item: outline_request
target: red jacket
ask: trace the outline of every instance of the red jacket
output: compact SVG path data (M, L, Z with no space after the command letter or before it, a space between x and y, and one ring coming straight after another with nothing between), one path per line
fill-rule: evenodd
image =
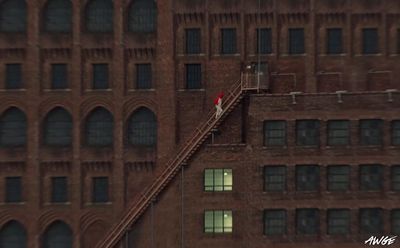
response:
M224 95L223 92L220 92L215 99L214 102L215 105L219 105L218 104L220 100L221 98L221 101Z

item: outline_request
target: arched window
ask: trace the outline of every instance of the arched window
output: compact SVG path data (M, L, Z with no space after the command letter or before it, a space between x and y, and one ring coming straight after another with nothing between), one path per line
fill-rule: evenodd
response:
M88 3L86 10L86 27L87 31L92 32L113 32L113 5L111 0L93 0Z
M0 247L9 248L25 248L27 247L26 242L26 231L24 227L19 223L16 221L9 221L0 231Z
M110 112L103 108L99 107L92 111L87 118L86 123L86 128L85 132L86 138L86 144L90 146L111 146L113 143L113 117Z
M43 235L43 241L42 247L45 248L72 248L72 247L73 240L72 231L68 225L61 221L57 221L55 222L49 226Z
M44 15L44 30L48 32L70 32L72 25L72 5L71 0L49 0L45 8Z
M24 32L26 29L26 17L27 13L25 0L4 0L0 5L0 32Z
M146 108L142 107L133 113L129 120L127 129L128 135L128 140L129 144L137 146L150 146L154 147L157 143L157 122L156 117L153 112Z
M157 19L157 8L156 4L154 0L133 0L133 3L130 5L128 17L128 27L129 31L136 32L140 32L147 33L156 31Z
M63 108L56 108L49 112L45 119L43 127L43 140L45 145L66 146L71 145L72 141L72 127L73 127L71 115Z
M20 110L18 108L12 107L5 112L1 117L0 122L0 146L9 147L13 147L22 146L26 144L26 130L27 126L25 114Z

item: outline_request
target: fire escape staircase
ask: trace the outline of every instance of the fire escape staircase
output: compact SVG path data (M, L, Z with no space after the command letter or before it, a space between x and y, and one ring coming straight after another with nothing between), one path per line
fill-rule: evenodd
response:
M239 82L232 86L230 90L225 95L223 99L223 112L217 119L215 116L215 111L212 110L208 115L206 121L201 124L196 128L192 137L179 148L177 153L166 165L150 186L144 190L144 192L134 199L123 214L121 218L110 230L102 241L97 244L97 248L114 248L130 226L140 217L151 204L152 202L158 195L168 184L180 170L182 166L186 164L191 157L199 148L212 132L212 130L218 127L227 115L236 107L247 92L256 91L267 89L256 82L254 74L242 74Z

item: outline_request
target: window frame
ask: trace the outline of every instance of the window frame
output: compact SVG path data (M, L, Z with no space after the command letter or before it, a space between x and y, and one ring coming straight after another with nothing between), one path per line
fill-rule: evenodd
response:
M320 233L320 210L316 208L298 208L297 210L296 208L295 219L296 235L319 235ZM305 219L300 219L300 213L304 211L304 215L311 215L312 212L317 218L318 219L312 220L317 225L313 226L315 230L312 229L309 224L307 224L301 228L299 228L303 225L299 225L299 223L304 222L310 222L310 218L308 217L304 220Z
M320 143L321 121L317 119L304 119L302 120L296 120L296 146L303 147L319 147L321 142ZM310 123L314 123L314 126L311 130L311 128L307 126L312 124ZM308 137L313 137L313 143L309 142L311 139ZM310 133L314 133L314 135L310 136Z
M391 145L394 146L400 146L400 120L392 120L391 123Z
M393 191L400 192L400 165L392 165L391 168L391 190Z
M53 90L64 90L69 88L69 71L68 64L66 63L52 63L51 66L51 73L50 78L51 76L50 88ZM59 68L58 72L62 72L60 73L64 75L57 75L55 68ZM56 78L64 78L60 80L56 80ZM56 81L60 81L61 82L56 82Z
M342 209L338 208L338 209L333 208L327 210L327 234L330 235L349 235L351 232L351 214L350 209ZM336 222L333 220L340 220L338 221L348 222L345 224L335 224L331 222ZM336 218L330 218L333 216L333 213L339 214L338 213L344 214L341 216ZM332 231L332 228L339 229L343 228L346 231L340 230L342 231ZM343 215L348 215L344 217Z
M228 234L232 234L233 232L234 221L233 218L233 212L234 211L225 209L223 210L205 210L203 216L204 216L203 221L203 233L206 234L214 234L212 235L219 234L225 235ZM225 214L229 214L230 213L232 225L230 226L225 226L224 220ZM211 227L207 226L206 216L208 212L213 214L212 221L213 222ZM222 220L222 226L217 226L216 228L216 213L218 213L221 212ZM216 231L217 228L223 230L221 231ZM210 228L213 230L209 231L206 230Z
M257 54L264 55L268 55L273 53L273 46L272 29L269 27L257 27L256 30L256 37L255 42L256 40L256 46L255 53ZM265 32L264 34L262 33Z
M391 234L396 235L400 235L400 208L394 208L396 209L392 209L390 213L390 218Z
M380 191L384 190L383 184L384 174L385 169L383 165L379 164L363 164L359 166L359 189L362 191ZM375 169L379 170L379 174L374 173ZM373 184L377 182L377 185Z
M384 125L384 121L381 119L360 119L359 122L359 144L362 146L381 146L383 145ZM372 142L373 140L371 139L377 139L377 143ZM364 132L365 132L369 133L366 137ZM376 128L373 126L377 125L378 127ZM377 123L372 123L375 122ZM375 136L377 137L372 137Z
M91 89L96 91L107 90L111 89L110 84L110 71L109 64L107 63L92 63L92 67L91 68L92 72L92 76ZM98 77L100 76L104 76L103 80L102 78L101 81L103 82L98 82ZM96 76L96 72L97 73L101 72L100 71L105 74L104 75L100 75L102 74ZM100 70L101 67L104 67L103 70Z
M200 63L187 63L189 64L185 64L185 89L188 90L198 90L203 89L203 71L202 64ZM191 74L191 72L193 73L195 74Z
M273 236L286 235L288 230L288 218L287 210L285 209L264 209L263 214L263 226L264 230L263 231L263 235L269 236ZM275 232L268 231L271 226L273 230L274 229L280 229L277 233ZM268 213L271 213L272 218L268 219L267 216ZM279 224L276 222L280 222ZM282 223L283 221L283 225L281 225ZM278 215L281 214L283 215ZM272 224L275 223L274 225Z
M361 29L362 45L362 54L365 55L375 55L380 53L379 34L379 28L377 27L365 27ZM372 43L375 42L375 44Z
M305 55L306 53L306 46L305 48L306 41L305 28L303 27L292 27L288 29L288 54L291 55ZM298 38L297 35L301 35Z
M318 165L296 165L295 168L295 184L296 192L319 192L320 190L320 177L321 173L320 166ZM312 169L317 173L316 175L312 174L311 173L311 169ZM302 172L299 170L303 168L307 170ZM313 181L311 178L315 176L316 181ZM299 180L304 177L305 175L305 181ZM310 184L313 183L312 185Z
M68 177L66 176L53 176L55 177L51 177L51 195L50 199L51 203L66 203L69 201L68 182ZM60 196L56 193L59 193L62 192L64 193ZM60 189L60 187L65 187L62 189ZM60 183L58 186L55 184ZM57 182L56 183L57 180L61 180Z
M350 190L350 187L351 169L349 165L328 165L327 170L327 190L333 192L341 192ZM335 176L342 176L346 177L347 175L347 181L343 181L333 180L331 178ZM347 172L348 173L338 173L340 172L333 173L332 169L337 169L340 168L346 168ZM346 184L346 187L340 188L342 187L333 187L333 185L337 185L340 184Z
M195 27L191 28L185 28L185 54L190 55L196 55L201 54L202 50L202 37L201 28L199 27ZM192 36L190 35L194 35L194 37ZM197 40L195 39L198 38ZM196 36L197 34L197 38Z
M326 29L326 42L327 40L326 47L326 54L329 55L336 55L343 54L343 29L340 27L332 27Z
M24 71L22 63L9 63L5 64L5 72L4 79L5 85L4 85L6 90L18 90L23 89L24 85L23 80L24 82Z
M347 146L351 144L351 124L349 120L328 120L327 123L327 145L336 147L337 146ZM339 123L339 122L348 124L346 128L340 127L333 128L332 124L335 123ZM347 135L341 136L336 136L332 134L335 132L347 132ZM341 143L336 141L332 143L333 139L340 139L345 140L345 142L341 144Z
M221 42L220 45L220 54L223 55L233 55L238 54L238 46L237 41L238 37L237 32L237 28L235 27L225 27L220 29Z
M287 145L287 121L283 120L265 120L263 123L263 135L264 133L263 142L263 146L268 147L286 147ZM278 123L283 124L282 128L281 129L277 128L272 128L268 127L268 124L276 124ZM282 144L271 144L270 139L274 140L278 140L283 139L283 140ZM270 135L273 131L278 132L284 132L283 136L274 136Z
M23 187L22 176L6 176L4 180L5 187L4 188L4 202L8 204L17 204L23 202ZM15 183L11 185L10 186L11 183ZM16 188L11 188L14 186ZM15 182L10 182L13 181Z
M91 195L91 202L92 202L92 204L105 204L110 202L110 182L109 182L109 177L108 176L94 176L94 177L92 177L92 195ZM101 181L104 180L105 185L96 185L96 181L100 180ZM99 191L100 189L105 191L100 193L104 193L104 195L100 196L96 194L96 192L99 193ZM105 189L101 189L101 187L104 187ZM100 187L100 189L95 187Z
M283 192L287 191L287 166L285 165L271 165L273 166L266 165L264 168L263 172L264 174L264 189L263 187L264 192ZM279 168L284 170L279 171L284 173L278 174L271 174L273 173L268 174L268 169L273 169L271 168L277 169ZM281 182L279 182L267 179L269 177L283 177L283 181ZM281 189L272 189L268 186L273 185L279 184L277 185L283 185L283 188Z
M231 168L205 168L203 172L203 191L206 192L232 192L233 190L233 169ZM212 185L207 185L206 182L207 177L206 172L208 171L212 171L213 173L212 178L213 180ZM221 179L222 183L221 185L217 185L216 182L216 176L215 172L221 170L222 170L221 175L222 181ZM229 173L230 171L231 179L232 184L226 184L225 181L225 174L223 173ZM221 190L217 189L221 188Z
M360 208L359 211L359 218L358 216L359 224L359 232L362 234L371 234L369 235L376 234L381 234L383 233L384 223L383 214L383 209L381 208ZM365 221L373 215L373 213L372 212L368 213L370 211L378 211L376 212L380 214L379 215L378 219L373 222L378 222L369 226L369 228L374 227L380 229L378 230L368 230L363 229L366 227L368 228L368 226L364 226L364 222L362 221ZM371 222L372 219L369 219L368 222ZM364 213L366 214L364 216L363 212Z
M153 89L153 71L152 64L150 63L136 63L135 66L136 77L135 78L135 89L138 90L146 90Z

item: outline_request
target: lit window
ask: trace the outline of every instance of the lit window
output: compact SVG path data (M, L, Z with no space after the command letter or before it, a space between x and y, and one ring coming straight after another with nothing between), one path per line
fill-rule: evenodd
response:
M269 210L264 210L264 234L267 235L282 235L286 234L287 230L287 215L286 210L278 209L267 209Z
M319 132L320 124L318 120L298 120L300 121L296 121L296 131L297 135L296 140L298 146L318 146L319 144Z
M345 191L349 189L350 183L350 167L345 165L339 165L337 166L328 166L328 190L331 191Z
M293 28L289 29L289 54L304 54L305 52L305 42L304 29L302 28Z
M327 215L328 217L328 230L327 230L329 235L342 235L349 234L350 232L350 211L347 209L328 209Z
M329 146L333 146L348 145L350 142L350 125L349 121L343 120L332 120L328 121L328 144Z
M296 212L296 233L302 235L315 235L319 233L319 210L317 209L297 209Z
M212 210L208 211L205 211L204 216L204 232L207 233L232 233L233 229L233 220L232 211L230 210Z
M383 185L383 167L380 165L361 165L360 168L360 189L366 191L378 191L382 189Z
M296 166L296 189L299 191L319 191L319 176L320 171L319 170L319 166L313 165L300 165Z
M286 144L286 122L284 121L265 121L264 124L264 145L267 146L285 146Z
M383 230L383 213L382 209L376 208L362 208L364 209L360 209L360 214L359 218L360 224L360 233L372 235L373 234L381 234Z
M221 29L221 42L222 40L221 48L221 53L224 54L235 54L237 53L236 40L236 29L234 28L223 28L225 29Z
M363 145L375 146L382 145L383 125L383 120L373 119L369 120L360 120L360 144Z
M285 191L286 189L286 166L264 166L264 190L267 191Z
M233 176L232 175L232 169L205 169L204 174L204 190L207 191L232 191Z

